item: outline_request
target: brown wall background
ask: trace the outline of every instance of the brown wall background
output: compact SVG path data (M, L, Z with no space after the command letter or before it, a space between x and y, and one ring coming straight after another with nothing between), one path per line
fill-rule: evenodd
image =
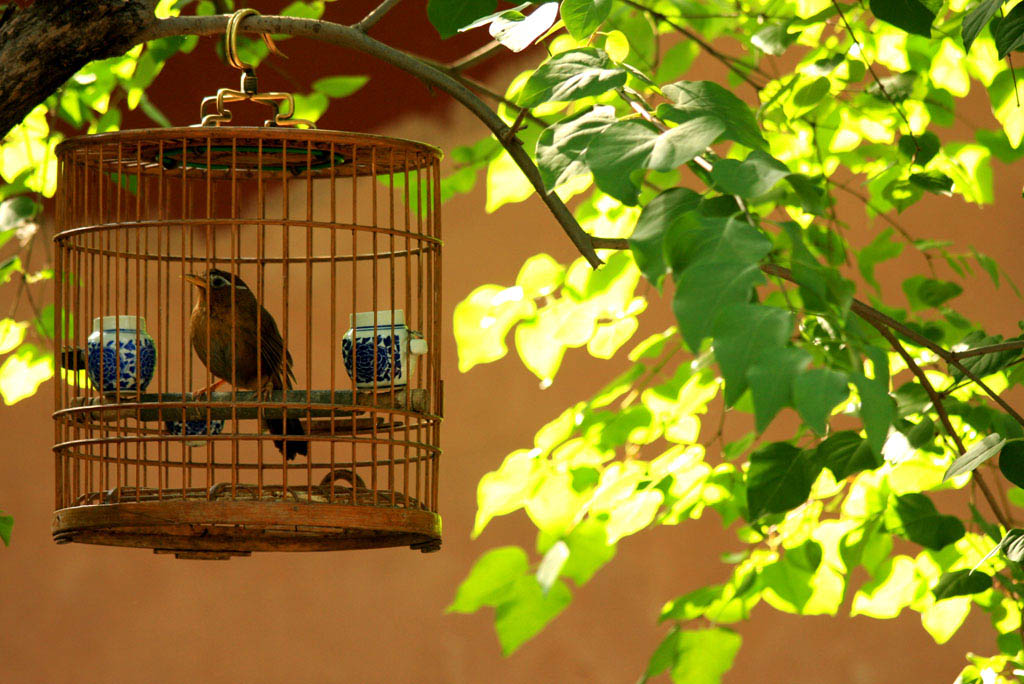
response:
M634 682L665 631L655 623L663 601L729 575L718 555L739 546L713 515L682 527L653 529L621 542L618 558L575 594L573 604L537 638L508 660L500 657L489 609L468 617L443 613L477 555L508 542L533 547L533 530L522 513L495 520L479 541L470 541L477 480L512 450L530 444L536 428L603 384L619 369L624 351L612 363L596 362L580 350L568 352L554 386L544 391L513 357L460 375L450 332L444 339L446 402L440 489L445 541L441 553L424 555L404 549L314 554L268 554L225 562L179 561L140 550L52 544L49 531L53 499L51 389L0 412L0 508L16 516L13 545L0 551L0 683L297 682ZM953 681L967 651L989 654L996 650L983 615L973 616L950 643L936 647L910 611L895 621L781 615L762 604L751 622L737 625L745 644L726 682L776 682L789 684ZM320 126L415 138L446 148L475 141L486 132L478 122L410 77L351 53L290 39L282 46L292 59L280 63L300 85L333 73L371 73L378 77L357 96L335 105ZM565 263L576 255L537 198L485 215L482 182L472 195L457 197L444 207L446 322L455 304L482 282L512 283L524 258L543 250ZM917 237L951 238L997 257L1018 282L1024 282L1024 265L1019 262L1021 170L996 163L997 205L978 209L957 199L930 198L900 218ZM234 72L213 58L213 40L204 39L193 55L171 65L151 94L177 125L195 122L200 97L236 83ZM444 59L462 55L480 42L478 35L442 45L423 22L423 3L409 1L378 27L382 38ZM1006 287L996 291L984 276L970 280L960 307L993 332L1015 335L1021 302ZM869 225L860 206L842 197L839 208L857 245L867 243L883 224ZM892 301L900 301L899 280L922 267L920 257L906 256L879 269ZM670 324L667 303L647 287L652 303L636 338ZM329 4L327 18L342 22L359 18L373 3ZM974 124L990 122L985 93L975 92L963 116ZM263 67L264 89L296 89L287 76ZM961 121L953 129L937 131L944 140L970 135ZM126 119L125 128L150 125L137 112ZM508 80L485 69L474 74L500 85ZM715 64L706 64L700 78L722 78ZM256 4L269 13L279 3Z

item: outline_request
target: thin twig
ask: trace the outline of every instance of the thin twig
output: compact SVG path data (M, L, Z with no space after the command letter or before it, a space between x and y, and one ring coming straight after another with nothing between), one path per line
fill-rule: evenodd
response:
M918 148L917 138L914 135L908 118L884 86L876 72L871 61L865 58L865 63L875 83L885 98L893 107L906 124L908 132L915 146L915 152ZM851 38L857 46L864 46L858 40L851 26L837 0L832 0L832 3Z
M979 347L969 349L962 351L950 351L951 356L956 359L961 359L983 355L1003 351L1015 350L1024 348L1024 340L1011 340L1005 342Z
M368 14L359 22L352 27L364 33L372 27L389 11L401 0L385 0Z
M738 59L720 52L692 31L672 21L672 18L632 0L621 0L626 4L647 13L652 17L668 25L678 32L699 45L710 56L719 61L749 85L759 92L764 86L751 79L749 75L736 66L738 64L764 75L758 67L749 65Z
M459 59L446 65L448 72L461 72L485 61L496 54L498 54L506 48L498 41L492 41Z
M868 197L854 189L843 183L830 179L830 183L841 190L861 201L867 208L876 213L877 216L896 230L905 241L913 247L924 258L929 269L933 277L938 275L934 265L934 259L933 255L924 250L918 249L916 243L915 239L903 225L874 205Z
M941 399L924 372L892 332L884 325L875 325L875 327L904 361L926 391L939 418L947 434L953 439L960 454L966 453L966 449L961 438L952 425ZM1005 528L1010 529L1012 524L984 479L980 471L975 470L973 476L993 513L997 519Z

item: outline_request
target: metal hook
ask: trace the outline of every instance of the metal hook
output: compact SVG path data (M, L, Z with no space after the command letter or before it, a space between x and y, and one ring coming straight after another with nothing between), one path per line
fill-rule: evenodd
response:
M250 8L246 8L235 11L230 17L227 24L225 38L225 51L227 59L230 65L238 69L249 73L253 73L254 67L240 59L237 46L237 37L239 26L244 19L250 16L261 16L257 10ZM261 36L271 54L286 58L288 57L277 48L270 34L262 32Z
M273 107L275 111L274 117L264 122L265 126L288 126L305 125L315 129L315 123L302 119L293 119L295 108L293 96L288 93L272 92L260 93L254 66L242 61L238 53L237 38L240 25L245 18L260 14L250 7L234 12L228 19L225 36L225 52L227 60L232 67L242 70L240 90L236 91L223 88L218 90L217 95L205 98L201 104L201 126L215 125L231 122L231 112L224 107L226 103L245 101L253 101ZM283 57L288 57L279 51L268 33L260 34L271 53ZM206 106L213 102L216 106L216 113L205 114ZM282 113L282 105L287 105L287 113Z

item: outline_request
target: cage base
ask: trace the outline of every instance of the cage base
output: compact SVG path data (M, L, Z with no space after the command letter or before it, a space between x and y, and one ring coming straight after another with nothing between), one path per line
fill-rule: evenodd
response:
M153 549L157 553L172 553L179 558L220 560L236 556L247 556L256 551L325 551L405 546L425 552L439 550L441 541L441 523L438 514L425 510L328 504L304 504L258 501L209 501L163 500L159 501L78 506L57 510L53 516L52 531L56 543L77 543Z

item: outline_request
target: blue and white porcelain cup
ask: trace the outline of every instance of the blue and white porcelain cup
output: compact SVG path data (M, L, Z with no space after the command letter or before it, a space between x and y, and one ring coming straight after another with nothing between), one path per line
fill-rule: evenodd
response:
M427 342L406 327L403 310L361 312L350 316L350 328L342 338L342 349L345 368L350 377L355 373L356 388L361 389L389 389L392 385L406 387L409 378L413 376L418 356L427 353ZM353 363L353 338L355 342L355 359Z
M106 392L145 390L154 375L156 360L156 350L153 340L146 331L145 319L134 316L106 316L93 319L92 331L87 341L88 373L94 387Z
M222 433L226 421L219 419L215 419L208 421L204 419L183 421L165 420L165 428L168 434L173 435L195 436L218 435ZM186 446L193 447L200 447L206 445L206 440L186 440L183 442Z

